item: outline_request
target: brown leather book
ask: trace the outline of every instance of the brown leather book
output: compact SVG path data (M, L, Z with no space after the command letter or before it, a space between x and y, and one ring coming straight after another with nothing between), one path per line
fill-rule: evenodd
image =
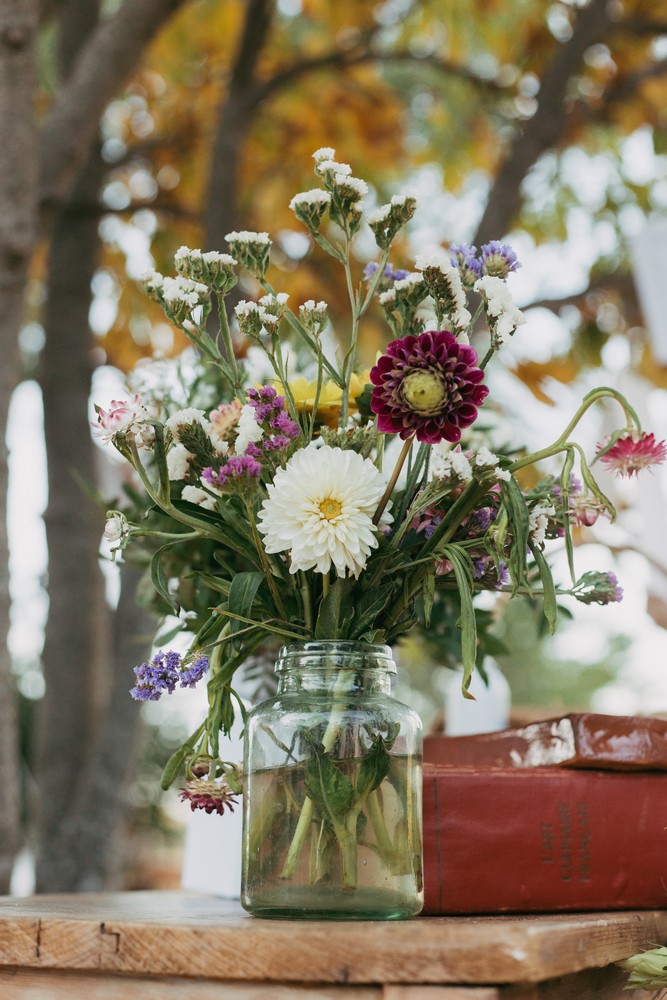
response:
M667 908L667 774L655 772L629 773L589 770L574 771L558 767L529 769L424 765L424 852L425 914L485 913Z
M652 770L667 771L667 720L655 718L617 716L587 713L575 713L497 732L468 736L433 735L426 738L424 746L424 762L442 765L528 768L550 766L627 771Z

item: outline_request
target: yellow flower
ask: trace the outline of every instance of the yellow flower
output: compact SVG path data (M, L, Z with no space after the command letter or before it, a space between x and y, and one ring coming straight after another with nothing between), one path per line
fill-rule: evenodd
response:
M331 380L323 382L321 389L317 407L317 421L331 428L336 428L338 424L342 394L342 389ZM317 389L317 382L307 380L303 375L288 383L298 410L312 412L315 401ZM357 399L363 392L365 385L370 382L368 370L358 375L352 374L350 381L350 388L348 412L353 415L357 410ZM277 386L278 392L284 394L284 387Z

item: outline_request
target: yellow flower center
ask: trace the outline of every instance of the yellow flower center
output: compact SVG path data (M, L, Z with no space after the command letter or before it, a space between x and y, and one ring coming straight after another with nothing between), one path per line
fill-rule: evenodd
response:
M419 413L426 414L438 412L446 397L446 391L442 381L435 373L427 370L414 370L403 379L401 388L403 397L408 406Z
M320 513L324 519L331 521L342 513L342 504L337 499L331 498L326 498L319 503L319 509Z

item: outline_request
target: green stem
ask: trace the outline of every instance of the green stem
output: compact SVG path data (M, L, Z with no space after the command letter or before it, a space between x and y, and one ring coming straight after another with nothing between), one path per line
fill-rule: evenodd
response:
M377 790L373 790L369 794L366 801L366 812L373 828L378 846L379 850L389 860L394 853L394 846L388 833L380 805Z
M304 623L308 632L312 633L314 624L313 620L312 597L308 577L304 571L300 571L299 575L301 582L300 590L302 598L304 618Z
M132 457L131 461L140 478L145 490L156 505L165 513L177 521L193 528L195 533L201 537L207 537L219 541L226 541L222 533L212 529L204 522L179 511L174 507L169 499L157 493L147 474L144 466L139 456L135 441L128 442Z
M239 371L233 345L233 340L229 326L228 319L223 296L217 295L219 326L220 332L225 348L226 357L232 373L234 385L234 389L238 392L241 388L239 377Z
M385 490L373 517L373 524L378 524L391 496L403 466L411 448L414 438L414 433L404 443L396 464Z
M628 421L628 428L631 429L633 425L641 431L640 421L636 413L621 393L611 387L600 387L587 394L570 422L556 441L551 445L514 462L509 468L512 473L520 469L538 462L572 446L568 441L570 435L577 425L586 411L599 400L606 398L613 398L619 403Z
M295 832L282 870L279 877L284 880L292 877L297 863L303 849L314 813L314 802L307 796L303 804ZM348 689L349 681L354 675L354 671L346 670L341 670L334 684L332 695L333 699L332 711L324 734L322 738L322 745L325 753L330 753L339 735L343 712L341 708L341 697ZM341 851L343 851L343 846L341 841ZM340 842L337 829L336 834Z
M281 618L285 621L289 620L287 616L285 608L276 586L274 577L265 552L262 540L258 532L254 516L254 512L249 501L245 500L245 505L248 518L251 529L256 550L265 574L266 580L277 610Z
M344 383L339 421L339 428L344 429L347 421L349 406L350 380L356 364L358 342L361 319L370 305L376 290L383 275L389 256L389 248L383 251L376 271L370 283L364 298L355 294L353 284L350 263L350 250L351 240L346 236L344 264L347 288L352 310L352 322L350 346L344 361L343 372L343 379Z

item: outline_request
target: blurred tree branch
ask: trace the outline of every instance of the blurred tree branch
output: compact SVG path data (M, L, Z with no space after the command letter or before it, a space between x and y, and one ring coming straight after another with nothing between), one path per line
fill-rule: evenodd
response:
M494 179L486 206L473 240L477 244L483 244L509 230L518 212L521 202L521 184L529 170L543 153L558 145L566 129L570 107L567 97L572 78L581 64L585 52L592 44L601 42L614 24L610 19L607 0L592 0L587 6L579 9L574 22L571 37L557 48L542 77L535 114L523 126L517 127L509 148Z
M64 201L83 166L91 146L97 138L102 113L135 67L146 46L164 23L186 0L126 0L116 14L99 23L82 50L66 82L42 125L39 144L40 184L40 204L48 219Z

